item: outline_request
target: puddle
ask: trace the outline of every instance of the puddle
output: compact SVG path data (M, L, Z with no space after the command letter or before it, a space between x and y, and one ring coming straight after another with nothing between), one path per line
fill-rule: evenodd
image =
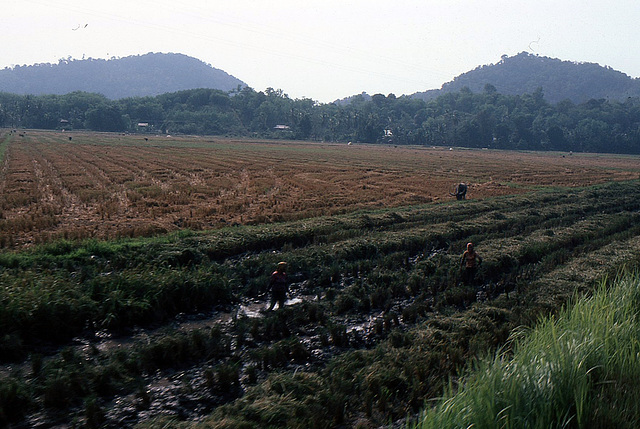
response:
M211 374L216 362L207 362L174 372L170 369L161 371L149 376L136 392L115 396L107 407L105 428L132 428L138 423L152 417L162 415L175 416L185 420L196 421L211 412L215 407L233 400L239 392L220 392L211 388ZM269 299L247 299L243 302L229 309L196 314L179 314L169 323L161 327L145 329L136 328L128 335L116 336L107 331L99 331L91 338L74 338L75 345L86 354L94 353L96 349L102 352L107 352L130 346L136 343L150 343L156 335L171 329L186 332L199 329L209 329L217 325L232 327L237 318L264 318L269 304ZM359 317L342 318L349 341L353 345L368 347L374 345L375 326L383 316L382 311ZM301 335L299 339L309 351L310 361L301 367L309 367L326 361L340 351L333 346L326 343L326 339L315 330L311 328L305 335ZM285 302L285 307L296 306L320 299L314 294L303 294L299 291ZM46 418L36 413L26 420L34 423L33 419ZM12 371L11 367L7 366L1 369L5 372Z
M115 337L105 331L96 332L96 340L76 340L86 354L93 347L102 352L111 350L137 342L150 342L153 334L169 327L182 331L187 331L210 328L218 324L229 324L239 317L256 318L263 318L269 305L269 300L253 300L237 305L230 311L215 311L205 314L201 313L194 315L179 314L169 325L154 329L137 329L131 335ZM299 295L285 301L285 306L295 306L307 301L318 300L316 295Z
M252 302L239 305L230 312L217 313L217 315L213 315L208 322L210 323L213 318L216 323L227 323L238 317L244 316L250 318L260 318L264 317L269 306L269 300L261 301L257 300ZM302 295L291 298L285 301L284 307L296 305L309 301L317 300L317 296L313 295ZM277 303L275 309L276 311L278 308ZM192 327L193 323L189 326Z
M256 303L249 305L240 305L236 311L237 316L245 316L251 318L256 318L263 317L263 312L267 307L265 302L259 302L261 303Z

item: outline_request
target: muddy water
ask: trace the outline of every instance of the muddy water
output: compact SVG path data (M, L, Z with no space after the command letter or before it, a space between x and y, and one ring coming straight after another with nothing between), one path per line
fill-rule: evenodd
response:
M197 421L210 413L216 407L233 399L237 396L232 394L225 396L214 392L207 385L206 371L211 369L211 364L204 363L183 371L160 371L148 379L146 383L137 393L115 398L108 406L107 418L109 422L106 427L113 428L126 428L152 417L164 415L177 417L182 420ZM216 312L206 316L180 316L174 324L177 329L186 332L197 329L205 329L215 325L230 326L237 318L260 318L265 317L268 301L249 300L228 311ZM357 318L353 317L339 322L345 324L347 336L362 347L383 317L382 312ZM338 353L334 346L323 344L319 335L311 335L298 338L310 352L312 361L318 364L325 361ZM286 301L285 306L293 306L318 299L317 295L297 295ZM110 339L102 341L97 347L101 349L111 348L126 344L133 339ZM298 370L311 369L311 363L301 365L292 364ZM245 377L241 372L241 384ZM136 335L138 339L142 338L140 333ZM266 378L266 372L261 375Z
M114 397L107 403L102 404L107 420L103 428L130 428L147 419L164 415L190 421L196 421L210 414L213 409L240 396L244 388L246 366L241 369L241 391L224 394L211 388L211 369L218 363L202 362L190 368L179 370L162 370L148 376L135 392ZM169 328L185 332L219 326L223 329L232 329L236 320L244 318L263 318L267 314L268 300L248 299L230 309L192 315L180 314L168 325L153 329L135 329L130 335L115 336L105 331L96 332L93 338L75 338L74 342L79 351L89 356L97 351L110 352L142 343L148 343ZM332 316L334 322L344 325L349 344L358 347L367 347L369 337L373 336L384 317L383 311L369 314L338 318ZM321 365L341 351L321 337L312 326L307 335L297 338L310 352L310 361L304 364L289 363L289 370L310 370ZM299 286L285 303L286 307L300 305L320 298L316 295L303 293L307 289ZM39 412L27 417L25 427L44 428L57 427L44 413ZM71 411L70 415L82 416L84 412L81 408ZM247 350L236 349L233 354L241 357ZM29 361L20 365L27 374ZM2 368L3 372L15 371L15 367ZM260 372L259 379L267 376L267 372Z
M175 371L159 371L147 379L145 385L140 387L136 393L116 397L106 407L108 411L106 416L108 421L105 427L112 428L123 428L132 427L138 422L163 415L177 417L182 420L196 421L207 415L216 407L232 400L241 392L225 395L213 391L208 384L206 372L211 370L211 364L204 363L185 370ZM216 311L209 314L189 315L178 315L172 325L175 329L185 332L209 328L213 326L231 327L236 319L243 318L263 318L267 313L268 301L254 299L247 300L228 311ZM106 351L128 346L137 341L151 341L154 331L140 331L129 337L119 338L103 338L95 346L98 350ZM318 350L320 340L310 338L300 338L301 342L308 348L313 356L318 359L326 354ZM285 306L293 306L318 299L315 295L300 295L292 297L285 302ZM363 330L364 326L358 326L353 328ZM241 375L241 383L245 376Z
M239 304L229 311L215 311L205 314L201 313L193 315L178 314L170 326L180 331L188 332L193 330L209 328L215 325L228 325L238 318L242 317L253 318L261 318L265 316L268 302L255 299ZM136 329L133 334L125 336L114 336L106 331L100 331L95 334L97 342L84 339L75 340L83 344L83 351L87 352L90 347L94 347L100 351L104 352L127 346L139 342L149 342L154 334L168 328L164 326L156 329ZM284 306L290 306L317 299L315 295L301 295L287 300Z

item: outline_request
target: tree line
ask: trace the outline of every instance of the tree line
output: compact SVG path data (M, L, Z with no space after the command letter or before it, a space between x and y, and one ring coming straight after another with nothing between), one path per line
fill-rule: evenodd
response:
M362 95L357 95L344 104L336 103L321 104L310 99L292 99L281 90L267 89L261 92L247 87L228 92L212 89L185 90L151 97L137 97L112 100L95 93L75 92L64 95L46 95L40 96L0 93L0 126L15 128L60 129L84 129L96 131L216 135L325 141L529 150L624 153L640 154L640 98L629 98L623 102L599 99L577 104L567 100L552 104L546 101L540 88L529 94L517 95L500 94L492 84L486 84L482 93L474 93L466 87L455 93L447 93L429 101L403 96L377 94L367 99Z

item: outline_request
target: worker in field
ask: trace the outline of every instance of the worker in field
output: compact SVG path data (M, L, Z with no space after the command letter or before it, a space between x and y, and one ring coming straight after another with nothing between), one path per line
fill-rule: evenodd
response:
M275 271L273 272L270 278L269 287L271 294L271 301L268 310L269 312L274 308L276 303L278 303L279 308L283 308L288 292L288 280L286 272L287 268L287 262L279 262Z
M466 249L463 254L461 260L461 269L463 269L463 283L466 285L472 285L475 280L475 276L478 268L482 262L482 259L479 254L475 251L473 243L469 242Z

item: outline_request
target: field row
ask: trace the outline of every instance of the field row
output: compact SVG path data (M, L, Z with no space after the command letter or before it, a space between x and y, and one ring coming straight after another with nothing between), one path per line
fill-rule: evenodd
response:
M31 355L20 370L3 374L2 386L14 386L15 420L24 419L35 405L44 406L61 424L70 418L128 428L150 416L169 415L146 427L176 426L181 418L203 420L197 427L215 426L332 427L342 424L384 425L421 409L426 400L440 395L450 376L457 374L475 356L504 345L513 328L528 325L565 304L576 292L588 292L604 275L613 274L624 265L640 264L640 208L638 180L583 188L540 191L523 195L441 204L398 207L282 223L235 227L215 231L182 233L154 239L80 243L58 242L36 249L0 255L0 281L7 286L0 293L0 327L3 333L1 355L16 363ZM267 304L264 290L270 272L279 260L288 261L295 303L265 316L239 310ZM484 260L474 286L462 285L458 261L467 241L474 241ZM183 405L176 410L176 396Z
M636 158L628 157L517 153L513 152L449 150L411 147L355 146L305 143L215 140L194 137L180 138L125 136L114 134L71 134L35 131L11 135L0 175L0 247L15 247L48 242L58 239L137 237L187 228L197 230L216 228L231 224L251 224L299 219L350 212L371 207L389 207L450 200L449 192L460 180L470 184L469 197L474 199L517 193L539 186L585 186L608 181L638 178L639 170Z

